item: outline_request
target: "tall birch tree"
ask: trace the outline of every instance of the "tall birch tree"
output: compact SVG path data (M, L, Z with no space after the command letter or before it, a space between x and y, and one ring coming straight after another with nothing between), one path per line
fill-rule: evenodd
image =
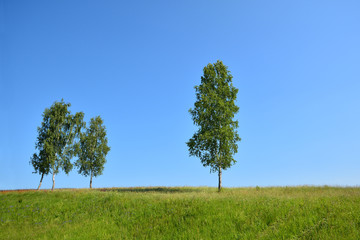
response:
M218 189L220 192L222 185L222 172L237 162L232 156L237 153L238 147L237 142L241 140L236 129L238 128L238 121L234 119L235 114L239 111L239 107L235 103L237 97L238 89L233 86L232 81L232 76L227 67L219 59L216 63L207 65L203 70L203 74L200 86L195 86L196 96L196 101L193 108L189 110L195 125L199 127L193 136L187 143L189 150L190 156L195 156L199 158L204 166L210 166L210 172L218 172Z
M63 99L59 102L55 102L50 108L46 108L43 114L43 121L40 128L38 126L38 135L35 147L38 151L38 153L34 153L30 161L34 168L36 173L40 173L41 177L40 183L38 189L40 188L44 176L52 172L52 191L55 187L55 175L62 169L67 174L72 170L73 166L71 160L75 153L74 143L79 136L84 123L83 121L84 113L80 112L72 115L69 109L71 105L70 103L65 103Z

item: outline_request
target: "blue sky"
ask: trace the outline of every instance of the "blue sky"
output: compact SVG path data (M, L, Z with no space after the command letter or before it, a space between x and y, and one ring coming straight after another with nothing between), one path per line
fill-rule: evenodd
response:
M196 129L188 112L195 100L194 86L200 83L203 66L221 59L234 76L233 83L239 90L237 104L241 107L238 114L240 142L235 165L223 173L224 187L303 185L359 185L360 179L360 1L350 1L168 1L14 1L0 0L0 104L1 108L0 129L0 189L36 188L40 179L29 164L44 109L62 98L72 104L71 112L84 111L86 120L98 115L104 119L111 148L103 175L94 179L93 187L152 186L217 186L217 176L201 165L200 160L189 156L186 143ZM68 175L61 173L56 176L56 187L88 187L89 179L74 171ZM42 188L51 188L51 176L46 176Z

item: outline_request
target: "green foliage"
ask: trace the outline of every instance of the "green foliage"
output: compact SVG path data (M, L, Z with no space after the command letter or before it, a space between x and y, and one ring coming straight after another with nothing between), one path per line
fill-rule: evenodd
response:
M100 116L95 117L90 120L90 125L86 132L80 134L80 140L77 146L77 154L79 158L76 162L76 165L79 169L79 173L85 176L91 175L91 177L101 175L104 168L104 164L106 163L106 156L110 149L106 135L106 129L103 125L103 121Z
M221 169L227 169L237 161L232 157L238 150L237 142L241 140L236 130L238 127L238 121L233 119L239 108L235 103L238 91L232 84L232 76L224 64L219 59L216 63L207 65L203 70L203 74L200 86L195 86L196 94L196 101L193 109L189 110L194 124L198 126L198 130L187 143L189 150L190 156L195 156L199 158L204 166L210 166L212 172L219 171L219 190L221 185Z
M29 192L20 192L0 193L0 239L330 239L360 239L360 188L309 187L263 188L259 191L254 188L224 188L222 194L218 194L215 188L182 188L127 188L101 189L97 191L79 190L64 190Z
M80 111L73 116L69 110L70 103L65 103L62 99L61 102L55 102L50 108L46 108L43 114L43 121L38 129L38 135L35 147L39 152L33 155L29 163L33 165L36 174L37 173L46 175L50 172L57 174L60 168L69 174L73 166L70 159L75 155L74 143L75 139L79 136L81 129L84 125L83 120L84 114Z

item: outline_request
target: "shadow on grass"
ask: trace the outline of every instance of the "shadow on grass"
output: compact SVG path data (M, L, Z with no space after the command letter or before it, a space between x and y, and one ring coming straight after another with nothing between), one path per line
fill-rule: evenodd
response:
M199 192L202 190L198 188L177 187L176 187L135 187L131 188L102 188L97 190L105 192L111 191L112 192L117 192L122 193L120 192L127 193L125 192L142 193L152 192L161 193L176 193L195 192Z

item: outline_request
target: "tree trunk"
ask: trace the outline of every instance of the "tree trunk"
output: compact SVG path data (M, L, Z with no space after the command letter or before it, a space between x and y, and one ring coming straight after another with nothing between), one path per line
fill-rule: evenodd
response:
M92 187L92 181L93 173L91 171L90 184L90 190Z
M52 190L53 192L55 185L55 171L53 171L52 180L53 181Z
M222 183L221 180L222 174L221 167L219 167L219 170L218 175L219 179L217 180L219 180L218 185L218 190L220 193L221 189L222 185L221 187Z
M43 172L41 178L38 188L36 189L39 190L41 186L44 174Z

